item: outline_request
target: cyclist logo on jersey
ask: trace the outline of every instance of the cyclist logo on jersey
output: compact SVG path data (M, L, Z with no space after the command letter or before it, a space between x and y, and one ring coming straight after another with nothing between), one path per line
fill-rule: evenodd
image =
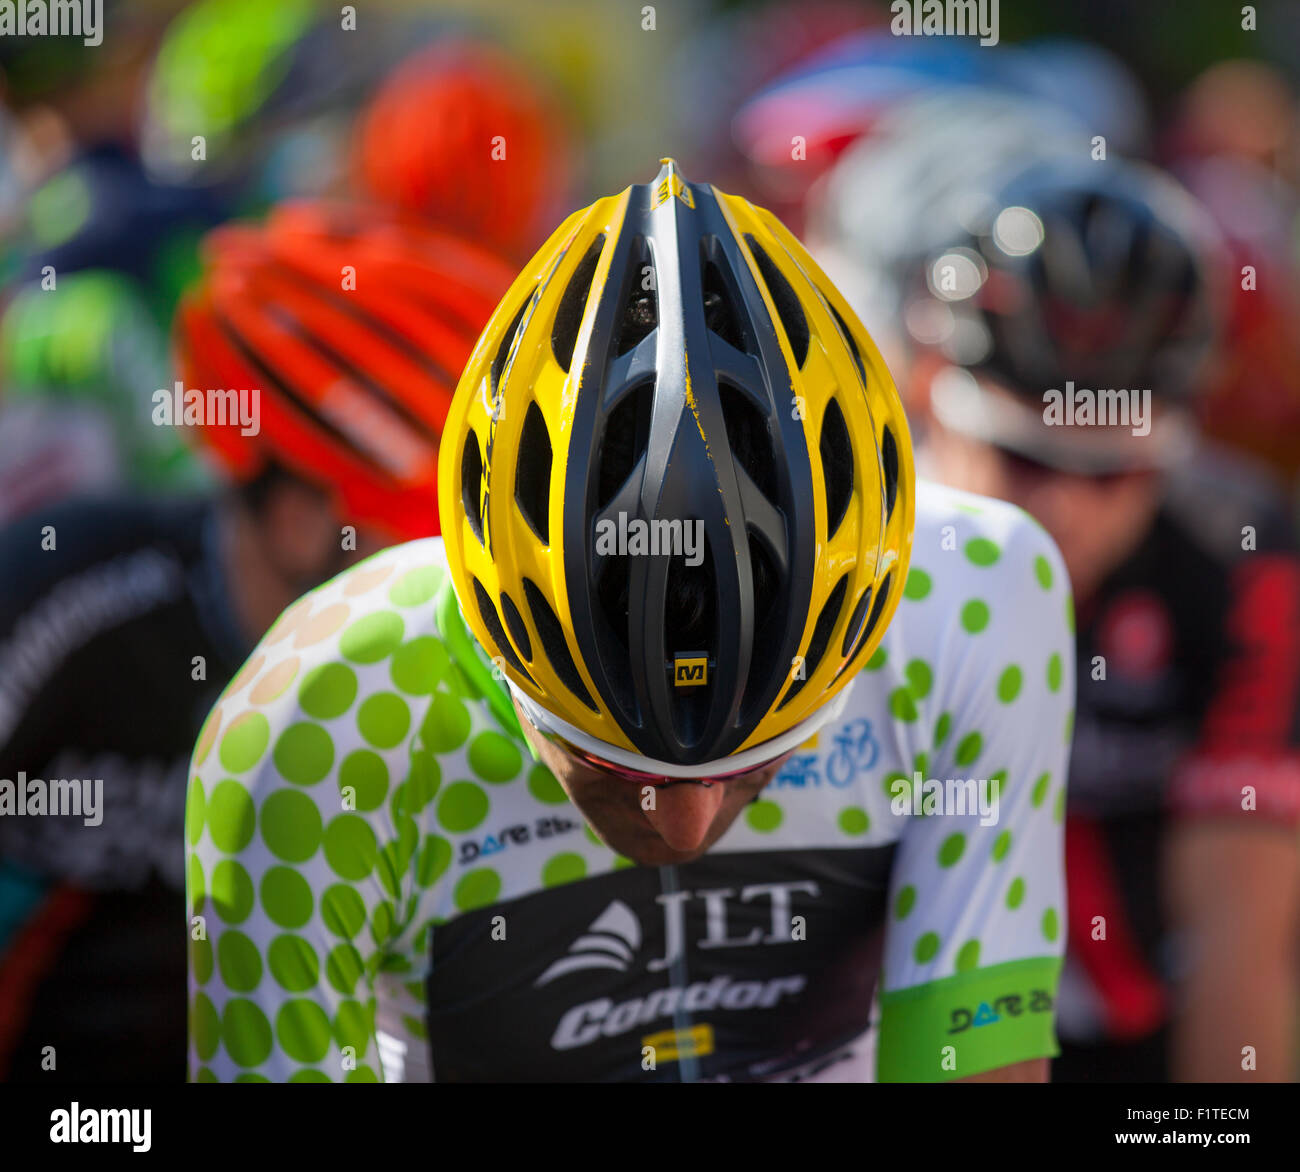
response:
M875 737L871 721L864 719L857 719L847 723L834 734L832 746L825 757L825 778L828 784L836 788L848 788L860 774L874 767L879 757L880 747ZM793 755L776 777L776 787L815 788L821 786L822 774L819 768L821 757L819 753Z

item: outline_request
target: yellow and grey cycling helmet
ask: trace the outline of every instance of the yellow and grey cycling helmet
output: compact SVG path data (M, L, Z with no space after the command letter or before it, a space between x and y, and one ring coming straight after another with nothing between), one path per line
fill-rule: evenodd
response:
M804 248L772 214L705 184L689 183L667 158L657 177L571 214L524 269L488 323L463 373L444 430L438 473L442 530L458 602L477 639L502 668L521 707L536 725L613 764L685 777L731 772L774 758L804 740L843 705L845 687L876 649L904 587L914 523L914 473L909 433L898 394L870 336Z

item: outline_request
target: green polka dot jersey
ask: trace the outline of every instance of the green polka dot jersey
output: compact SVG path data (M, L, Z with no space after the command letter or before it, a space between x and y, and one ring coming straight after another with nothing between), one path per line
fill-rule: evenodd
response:
M571 885L612 884L633 865L604 846L484 693L485 672L459 661L437 615L446 581L441 542L434 538L387 550L307 595L279 618L208 716L193 755L186 821L190 950L190 1077L195 1080L362 1081L430 1078L439 1063L426 1037L426 979L436 935L453 921ZM1042 530L1010 506L921 483L912 564L895 621L855 683L843 714L798 751L713 848L709 859L769 854L774 874L813 850L844 859L840 897L860 898L854 860L893 849L882 915L880 1078L946 1078L1053 1053L1050 1012L1030 1013L957 1039L958 1069L938 1068L953 1022L1012 993L1052 998L1063 947L1062 804L1074 675L1067 578L1057 552ZM926 780L987 781L999 797L995 819L976 809L925 808ZM629 911L646 922L659 911L653 899ZM551 828L545 833L509 836L519 826ZM739 967L757 950L736 950Z

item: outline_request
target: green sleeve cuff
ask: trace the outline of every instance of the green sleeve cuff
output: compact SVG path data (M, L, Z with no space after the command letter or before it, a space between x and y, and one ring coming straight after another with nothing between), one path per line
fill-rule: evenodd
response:
M933 1082L961 1078L1027 1060L1058 1055L1054 1026L1056 992L1062 965L1061 957L1045 956L988 967L916 986L882 994L876 1077L881 1082Z

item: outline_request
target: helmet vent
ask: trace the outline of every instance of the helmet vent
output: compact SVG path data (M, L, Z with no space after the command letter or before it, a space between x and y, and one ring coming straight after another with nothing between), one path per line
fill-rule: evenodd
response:
M471 428L467 434L462 456L461 482L462 504L466 518L479 543L483 544L484 538L481 508L481 496L483 465L476 433Z
M810 641L804 657L802 678L796 678L778 708L784 708L801 690L816 671L830 642L832 631L841 614L847 591L848 573L841 576L824 604L814 627Z
M733 458L744 470L767 499L773 502L777 491L776 470L779 466L769 430L767 421L747 395L726 383L719 383L719 394L729 446Z
M855 606L847 626L841 648L841 657L847 656L859 633L872 597L872 590L869 586L863 593Z
M531 682L535 682L525 668L504 630L499 617L490 597L476 577L473 581L476 600L481 617L495 646L507 662Z
M501 376L515 336L528 305L527 299L520 306L501 340L491 366L491 387L494 397L498 392Z
M795 291L758 241L752 234L746 234L745 238L754 256L772 299L783 328L787 336L797 366L802 368L807 355L809 344L809 330L805 316Z
M501 609L511 636L514 642L519 648L524 659L531 662L533 658L531 643L526 627L518 610L513 602L504 591L501 595Z
M664 628L673 640L676 648L704 648L711 655L716 652L716 635L717 627L715 574L706 533L702 561L696 566L688 565L684 557L672 557L669 563L665 592ZM674 648L665 648L666 655L670 655Z
M833 538L844 518L853 493L853 452L846 423L837 399L831 398L823 417L819 446L827 503L827 536Z
M881 449L881 456L884 475L887 511L887 521L891 519L896 499L899 473L899 459L897 445L891 429L887 425L883 430Z
M579 674L569 651L563 628L541 591L531 580L525 577L523 583L526 602L531 613L545 654L559 679L580 701L594 712L599 711L592 699Z
M736 295L734 289L734 278L729 280L714 257L722 254L721 243L713 236L702 241L702 295L705 320L707 328L733 347L743 351L749 351L740 323L740 317L736 311Z
M595 238L573 273L560 301L552 332L552 350L557 362L567 373L570 368L578 334L586 306L591 285L606 239L603 233Z
M627 274L627 288L622 311L616 329L614 344L614 357L620 357L631 350L654 330L658 324L657 286L652 255L644 237L637 237L631 246Z
M604 510L633 473L648 447L651 408L653 399L653 381L646 381L622 395L607 417L604 430L599 442L599 470L597 478L597 510Z
M857 345L847 324L829 298L822 295L833 316L856 365L862 384L865 388L867 382L865 370Z
M538 404L534 401L529 404L525 418L520 441L515 477L515 501L528 525L544 544L549 544L549 501L552 460L552 450L546 425Z
M872 633L876 627L887 602L893 575L892 570L880 584L874 595L874 604L871 608L870 616L855 644L852 651L835 677L837 679L852 667L863 648L869 641ZM865 597L870 597L872 593L869 589ZM854 626L854 622L850 621L850 630Z

